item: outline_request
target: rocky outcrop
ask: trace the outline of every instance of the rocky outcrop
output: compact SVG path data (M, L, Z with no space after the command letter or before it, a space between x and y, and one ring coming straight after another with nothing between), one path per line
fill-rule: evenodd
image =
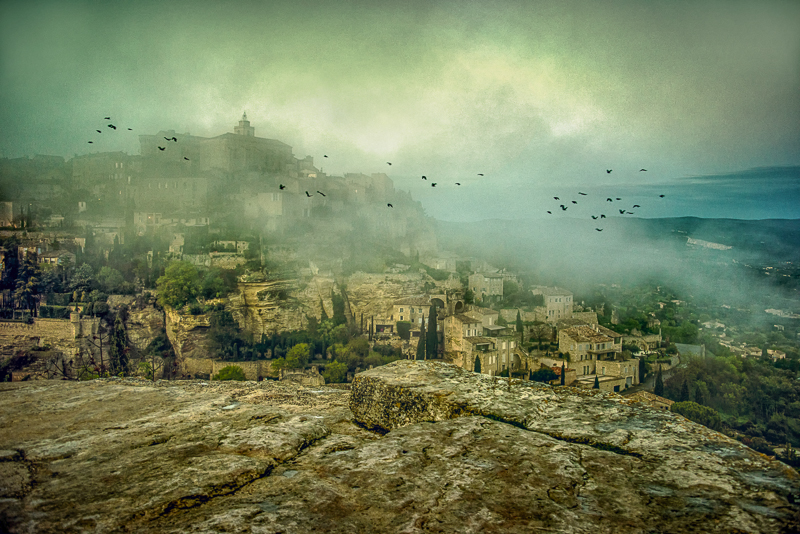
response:
M180 313L173 309L167 309L165 313L166 321L165 327L167 336L173 348L178 362L182 362L187 358L207 358L212 357L211 342L207 334L210 324L210 316L206 314L194 315Z
M351 309L359 321L362 312L367 322L371 316L384 317L391 309L393 302L402 298L423 294L426 282L433 285L434 281L426 274L420 273L394 274L375 274L359 272L352 275L347 279L347 294Z
M790 468L674 414L660 412L615 395L513 382L476 375L442 363L401 361L357 375L352 392L327 386L305 387L272 381L239 383L146 381L109 379L86 382L44 381L0 384L0 527L12 532L408 532L571 532L575 533L710 532L797 532L800 479Z
M146 306L141 309L134 308L129 310L127 318L125 322L125 327L130 344L139 351L143 351L153 340L164 332L165 328L165 316L163 312L151 306Z

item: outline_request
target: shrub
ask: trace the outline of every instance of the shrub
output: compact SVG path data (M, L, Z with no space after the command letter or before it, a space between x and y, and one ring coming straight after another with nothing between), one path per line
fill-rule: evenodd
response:
M244 372L241 367L233 365L229 365L221 369L212 379L222 381L228 380L245 381L246 379Z
M397 331L400 338L407 341L410 339L410 335L411 323L407 321L398 321L396 324Z
M548 368L541 368L531 374L531 380L538 382L542 382L546 383L559 377L552 369Z
M322 374L325 379L326 383L340 383L345 382L348 369L347 365L334 360L334 361L326 366Z
M680 414L689 419L714 430L719 430L721 427L721 419L719 413L715 410L709 407L701 405L691 401L675 402L671 407L672 412Z

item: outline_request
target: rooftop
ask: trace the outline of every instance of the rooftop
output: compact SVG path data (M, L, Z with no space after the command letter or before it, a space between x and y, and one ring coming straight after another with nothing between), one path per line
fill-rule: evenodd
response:
M613 342L613 337L608 336L594 330L588 326L579 326L575 327L571 327L561 331L571 339L577 342L602 343Z

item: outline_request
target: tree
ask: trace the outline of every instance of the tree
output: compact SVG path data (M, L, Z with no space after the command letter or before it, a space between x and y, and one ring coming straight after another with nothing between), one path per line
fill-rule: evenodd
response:
M420 331L420 335L417 347L416 356L416 360L426 360L426 340L425 323L425 319L423 315Z
M38 264L35 254L28 254L25 258L19 268L14 295L15 300L18 302L20 307L30 310L35 310L35 305L34 298L39 292L39 274Z
M516 330L522 337L523 329L524 329L523 324L521 317L520 311L518 309L516 319Z
M471 289L467 289L464 294L464 303L467 304L473 304L474 302L474 293Z
M102 267L98 273L96 279L103 291L110 294L117 292L125 281L120 272L115 269L108 267Z
M347 365L334 360L332 363L326 365L322 374L325 379L326 383L340 383L345 382L348 369Z
M599 389L599 379L597 375L595 375L595 379L593 387L593 389Z
M84 263L73 271L71 278L70 276L69 288L73 291L80 293L90 290L94 276L93 270L90 265Z
M164 275L158 278L157 282L157 286L159 293L158 301L161 306L168 306L174 308L181 308L190 301L194 300L199 290L199 276L197 270L191 263L183 261L174 261L167 267Z
M306 343L299 343L290 349L286 356L286 367L294 369L301 369L305 367L310 358L310 346Z
M411 323L407 321L397 321L396 326L397 332L400 338L407 341L410 340L410 335Z
M560 380L560 385L564 386L565 384L565 365L562 361Z
M438 339L437 316L437 311L435 303L430 309L430 313L428 322L428 326L426 348L426 358L435 359L438 355Z
M648 365L644 357L639 357L639 378L640 382L644 382L648 373Z
M659 396L663 396L664 392L664 384L663 382L661 366L659 365L655 381L654 390L654 394Z
M120 316L117 316L109 341L109 363L112 374L116 375L123 374L127 374L128 370L128 356L127 337L123 322Z
M689 401L677 402L672 405L670 409L673 413L678 413L691 420L714 430L719 430L721 426L721 419L719 413L714 409Z
M534 323L530 329L531 333L531 339L535 339L538 343L538 350L542 351L541 350L542 340L547 340L549 341L552 334L552 327L546 323L538 322L539 323Z
M219 370L217 374L213 376L212 380L225 381L245 381L246 377L242 368L238 366L234 365L229 365Z
M533 372L531 375L531 380L533 381L547 383L557 378L558 378L555 372L551 369L545 367Z
M681 387L679 398L679 402L685 402L690 400L689 398L689 394L688 381L684 380Z

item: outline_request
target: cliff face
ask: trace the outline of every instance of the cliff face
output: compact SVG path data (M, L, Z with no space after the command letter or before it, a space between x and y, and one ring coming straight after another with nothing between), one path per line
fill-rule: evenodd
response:
M194 315L182 314L172 309L168 309L165 314L166 322L165 326L167 337L171 343L178 362L183 362L187 358L208 358L213 357L211 349L211 342L207 335L207 331L210 326L210 315Z
M499 382L441 363L400 361L358 375L351 391L322 386L310 388L270 381L241 383L167 382L109 379L87 382L51 382L0 383L0 522L9 532L125 531L130 532L520 532L630 533L653 532L798 532L800 480L796 472L725 437L668 412L661 412L618 396L531 384Z

